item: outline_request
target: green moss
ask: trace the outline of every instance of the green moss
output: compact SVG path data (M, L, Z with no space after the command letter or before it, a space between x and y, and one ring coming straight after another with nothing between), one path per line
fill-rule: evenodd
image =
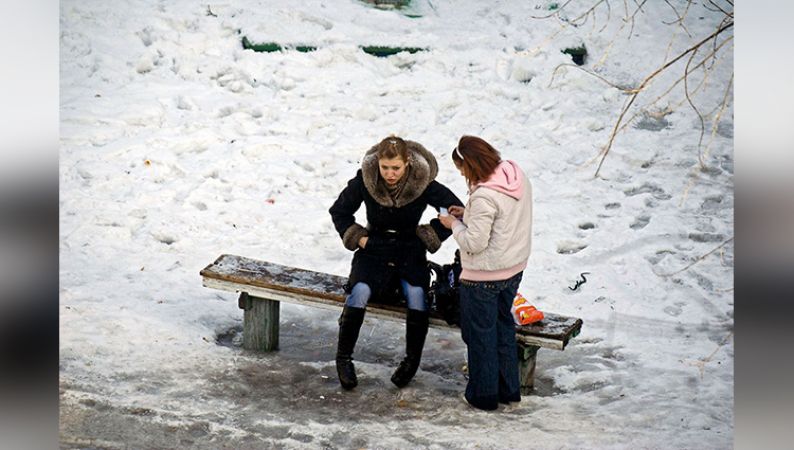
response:
M411 0L360 0L360 2L380 10L390 11L394 11L398 12L406 17L414 19L424 17L418 12L419 10L411 4Z
M244 35L242 41L243 48L252 50L256 52L278 52L292 50L304 53L315 51L318 47L299 45L282 45L274 42L258 43L253 43ZM360 48L366 53L379 57L387 57L402 52L415 53L421 51L425 51L428 49L413 47L400 47L378 46L361 46Z
M365 3L373 6L379 9L401 9L406 7L410 5L411 0L361 0Z
M311 46L297 46L293 48L299 52L305 53L314 51L318 48Z
M277 43L272 42L266 43L252 43L245 35L242 39L243 48L252 50L256 52L277 52L287 50L295 50L304 53L315 51L317 47L300 45L294 46L289 45L287 46L283 46Z
M379 57L385 57L393 55L404 51L408 52L412 54L421 51L427 51L423 48L409 47L397 47L375 46L362 46L361 49L366 53Z
M572 58L574 63L578 65L583 65L585 61L587 54L586 46L582 45L577 47L566 48L562 50L562 53L570 55Z
M242 44L244 49L249 49L258 52L274 52L282 50L281 46L275 43L265 43L255 44L251 43L247 36L243 36L242 40Z

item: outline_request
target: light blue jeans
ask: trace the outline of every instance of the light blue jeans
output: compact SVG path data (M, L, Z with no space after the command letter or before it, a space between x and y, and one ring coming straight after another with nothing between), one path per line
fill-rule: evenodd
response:
M414 286L410 284L405 280L401 280L401 285L403 293L407 301L408 309L422 311L426 311L426 299L424 290L420 287ZM346 297L345 305L358 308L365 308L372 294L371 288L365 283L359 282L354 285L350 295Z

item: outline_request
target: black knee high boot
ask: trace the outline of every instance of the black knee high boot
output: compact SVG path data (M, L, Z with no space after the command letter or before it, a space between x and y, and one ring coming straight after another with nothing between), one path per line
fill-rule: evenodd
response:
M340 383L344 389L351 390L357 385L357 379L354 366L352 360L352 354L358 338L360 329L365 315L365 308L360 308L345 306L339 320L339 331L338 344L336 358L336 367Z
M406 355L392 376L391 381L397 386L401 388L407 385L415 375L419 366L427 332L429 323L429 316L428 312L409 309L407 314L406 323Z

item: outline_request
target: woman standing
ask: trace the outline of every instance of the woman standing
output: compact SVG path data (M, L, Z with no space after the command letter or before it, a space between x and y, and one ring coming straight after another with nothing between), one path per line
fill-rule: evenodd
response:
M451 216L438 216L443 225L451 230L461 250L460 304L462 337L467 344L469 375L465 398L475 408L494 411L500 403L520 402L520 383L514 323L510 309L520 283L531 249L532 209L532 194L530 182L516 163L501 160L499 152L481 138L463 135L452 154L453 162L467 181L470 197L465 208L450 208Z
M340 195L329 211L335 227L347 249L355 251L348 283L349 290L341 317L336 362L337 371L342 388L351 389L358 385L352 355L364 317L366 305L371 298L382 298L387 288L398 282L407 301L406 334L406 355L390 379L398 388L407 385L418 369L428 327L426 296L430 278L425 251L435 252L451 233L434 218L429 224L419 225L420 218L429 205L437 209L463 204L448 188L434 180L439 169L435 157L420 144L397 137L388 137L370 149L363 158L361 168ZM366 208L367 227L355 223L354 215L363 202Z

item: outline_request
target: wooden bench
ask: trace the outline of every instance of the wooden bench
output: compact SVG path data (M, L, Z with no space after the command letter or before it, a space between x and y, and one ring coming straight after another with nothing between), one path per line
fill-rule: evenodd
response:
M243 345L245 349L260 351L270 351L278 349L279 328L279 306L281 301L302 305L335 309L343 308L346 297L343 286L347 280L343 277L286 266L233 255L222 255L200 272L205 287L240 293L238 305L244 312ZM570 339L579 334L583 320L544 312L545 316L543 321L530 325L516 327L516 337L518 346L522 392L528 393L533 387L537 351L540 347L563 351ZM394 306L371 303L367 307L367 316L404 322L406 308ZM459 329L449 325L438 315L431 315L430 327Z

